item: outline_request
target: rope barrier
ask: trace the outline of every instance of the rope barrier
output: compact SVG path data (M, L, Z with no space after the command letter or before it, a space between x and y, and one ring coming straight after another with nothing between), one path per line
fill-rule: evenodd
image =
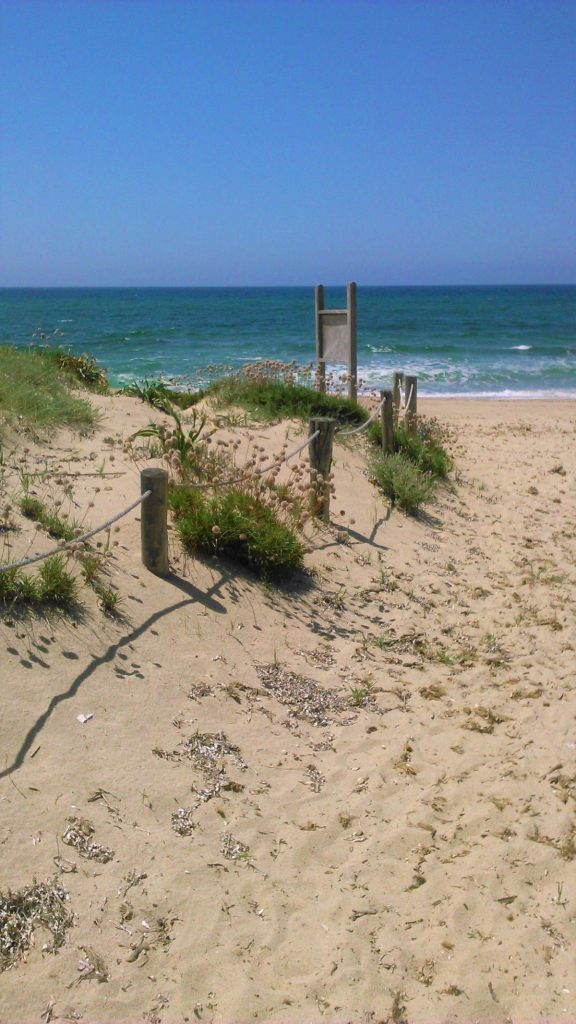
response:
M46 552L7 566L0 566L0 574L30 565L53 555L81 544L88 540L96 534L110 527L117 521L122 518L149 497L152 491L148 490L123 510L100 525L84 535L57 546Z
M292 458L309 445L318 435L318 430L311 435L301 444L289 453L278 463L272 463L258 470L254 470L252 475L257 476L261 476L271 471L277 465L282 465ZM235 483L239 483L243 481L243 476L237 476L235 477L227 478L216 481L198 483L194 482L188 485L198 489L208 489L213 487L228 486Z
M347 436L351 436L359 433L366 429L378 416L386 400L382 399L378 404L376 408L369 418L359 427L346 431L339 430L338 434L343 437Z
M0 574L18 569L35 563L53 555L82 544L98 533L108 528L139 505L150 495L151 491L147 490L137 499L119 513L107 520L102 524L83 535L53 548L48 551L9 565L0 566ZM318 435L320 431L316 431L301 444L284 456L280 463L273 463L254 471L253 475L259 476L264 475L277 465L282 465L292 458L310 444ZM200 489L229 485L243 480L241 476L205 483L195 483L190 485Z

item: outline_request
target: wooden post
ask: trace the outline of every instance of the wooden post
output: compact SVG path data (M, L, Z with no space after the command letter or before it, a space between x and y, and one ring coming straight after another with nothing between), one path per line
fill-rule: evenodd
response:
M316 345L317 367L316 374L318 391L324 392L326 387L325 380L325 360L323 348L322 327L320 313L324 308L324 288L322 284L315 286L315 312L316 334Z
M379 392L382 403L381 412L382 444L384 454L392 454L394 450L393 402L393 392L389 390Z
M310 441L309 452L312 485L316 490L316 497L313 512L325 522L329 523L330 495L331 484L329 479L332 461L333 440L336 426L336 420L328 417L316 417L309 420L309 435L310 439L318 430L319 434ZM323 477L319 488L316 473Z
M403 372L393 372L393 379L392 391L393 397L393 406L394 424L397 425L399 417L401 392L401 384L403 383L404 377Z
M168 475L167 471L159 468L148 467L141 471L141 493L152 492L142 503L141 510L141 545L142 561L145 567L154 574L164 577L169 575L168 552L167 517Z
M415 435L417 431L417 376L405 376L405 381L404 386L405 392L406 414L405 420L407 429L409 434Z
M353 401L357 401L357 342L356 319L356 283L350 282L347 286L347 303L349 338L349 364L348 368L349 384L349 398Z

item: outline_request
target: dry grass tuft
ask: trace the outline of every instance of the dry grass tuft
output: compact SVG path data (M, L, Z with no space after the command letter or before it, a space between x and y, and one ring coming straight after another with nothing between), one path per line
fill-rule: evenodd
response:
M61 884L52 881L41 883L35 883L17 891L8 890L0 892L0 972L13 966L20 960L24 959L28 950L33 943L33 935L36 928L40 927L49 931L52 936L52 944L44 946L47 951L54 952L64 944L67 931L73 924L74 916L68 905L69 894Z

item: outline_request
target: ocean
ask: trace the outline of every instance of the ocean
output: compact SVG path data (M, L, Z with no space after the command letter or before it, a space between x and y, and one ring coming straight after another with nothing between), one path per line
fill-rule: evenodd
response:
M158 376L184 387L201 385L220 367L236 368L262 358L307 364L315 355L314 287L220 288L135 288L0 289L0 342L25 346L32 344L63 346L95 356L107 370L114 386ZM511 398L532 397L576 398L576 286L357 287L358 365L364 391L388 386L392 371L401 370L418 376L419 393L424 396ZM325 307L342 308L346 301L345 288L325 288Z

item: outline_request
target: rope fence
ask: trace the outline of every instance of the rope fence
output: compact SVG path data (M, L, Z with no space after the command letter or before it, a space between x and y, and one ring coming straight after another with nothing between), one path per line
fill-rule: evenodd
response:
M386 399L384 397L377 405L375 410L365 422L358 427L353 429L344 431L340 430L338 432L338 436L344 437L348 436L352 436L360 433L366 429L379 415L384 405Z
M275 468L285 463L296 455L309 445L318 435L318 430L313 435L309 436L304 442L282 458L280 462L276 463L271 463L252 472L252 476L262 476L271 471ZM215 481L203 482L191 482L189 486L199 489L207 489L233 485L233 484L242 482L243 476L236 476Z
M141 471L141 495L119 512L85 534L63 542L47 551L8 565L0 565L0 575L29 566L66 550L77 549L97 534L108 529L139 506L143 506L141 522L142 561L146 568L160 576L167 576L169 572L167 532L168 504L168 472L160 468L149 467ZM324 492L318 495L316 514L329 523L330 481L333 442L337 429L336 419L328 417L312 417L309 423L309 436L291 451L258 469L250 467L251 476L264 476L280 467L308 447L312 480L320 478ZM383 391L375 409L364 423L350 430L338 430L339 436L344 437L360 434L381 415L384 451L393 451L393 391ZM397 418L401 416L410 432L416 431L417 378L403 375L404 392L400 388ZM198 489L210 489L242 483L245 479L245 470L234 476L206 482L192 482L189 486Z
M92 538L96 534L109 528L116 522L122 518L148 498L151 492L148 490L123 510L107 520L102 524L83 535L68 541L62 543L45 552L6 566L0 566L0 573L6 572L21 568L30 565L59 553L67 549L73 549Z

